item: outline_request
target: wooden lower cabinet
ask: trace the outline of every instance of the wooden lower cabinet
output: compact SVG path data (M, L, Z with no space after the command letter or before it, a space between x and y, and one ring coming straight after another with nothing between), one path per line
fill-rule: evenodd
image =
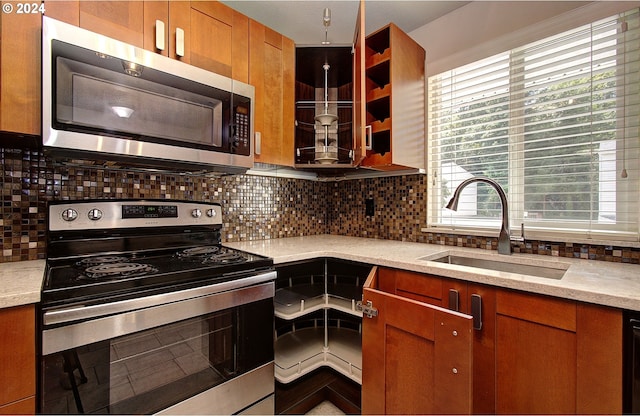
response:
M376 273L378 268L374 268L364 286L363 304L368 304L377 310L377 316L363 317L362 353L363 367L362 392L362 414L426 414L471 413L472 397L473 334L471 317L394 294L389 281Z
M0 414L35 414L36 369L35 332L35 307L31 305L13 307L0 310L0 386Z
M374 289L385 294L370 295L365 284L364 300L372 299L375 307L377 303L393 310L394 321L376 327L375 331L367 327L376 319L363 322L363 413L377 413L385 396L399 389L393 387L370 394L365 386L379 379L389 386L398 383L392 378L412 380L413 375L404 376L405 366L420 373L428 370L415 365L409 358L415 355L403 350L400 355L406 363L399 365L392 361L379 360L369 366L369 352L390 344L388 354L398 347L411 349L425 327L431 325L431 318L420 317L417 304L429 304L463 313L471 319L472 383L470 414L618 414L622 412L622 311L614 308L495 287L397 269L379 268L373 282ZM419 408L394 408L386 404L385 413L432 413L432 408L424 404ZM437 413L465 413L458 401L449 401L451 407L442 409ZM410 388L404 392L407 401L413 403L414 392ZM396 338L398 326L406 329L401 338ZM403 370L398 372L382 370L394 366ZM366 405L369 400L375 404L373 410ZM380 374L386 374L387 379L380 379ZM421 325L413 323L418 318Z
M496 413L519 413L620 414L622 410L622 315L620 310L578 302L512 291L498 290L496 300Z
M277 414L303 414L324 400L328 400L347 414L360 413L360 385L362 377L361 338L362 313L355 308L362 295L362 286L369 274L371 265L329 258L319 258L276 265L278 276L274 300L275 330L275 373L276 385L275 402Z

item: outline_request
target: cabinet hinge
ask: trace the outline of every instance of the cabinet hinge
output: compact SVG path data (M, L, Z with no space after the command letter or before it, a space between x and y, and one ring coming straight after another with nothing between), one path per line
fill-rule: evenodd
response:
M364 305L362 301L358 301L356 304L356 310L361 311L366 317L371 318L378 316L378 310L374 307L373 306L372 301L368 300Z

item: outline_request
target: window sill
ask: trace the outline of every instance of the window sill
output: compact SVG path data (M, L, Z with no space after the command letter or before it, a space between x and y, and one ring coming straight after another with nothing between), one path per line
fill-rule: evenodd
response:
M596 245L632 248L640 248L640 242L636 237L626 236L622 238L618 236L611 235L606 237L603 236L585 237L584 233L580 233L568 231L557 232L547 231L536 231L525 228L525 240L534 240L563 243ZM443 234L463 236L498 237L499 230L470 228L423 227L420 232L426 233ZM519 228L516 232L512 231L511 237L521 237Z

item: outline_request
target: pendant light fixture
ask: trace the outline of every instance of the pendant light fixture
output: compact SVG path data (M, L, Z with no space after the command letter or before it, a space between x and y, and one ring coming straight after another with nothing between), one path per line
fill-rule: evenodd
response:
M323 24L325 28L325 39L322 43L322 45L329 45L330 43L328 40L328 29L331 23L331 11L329 8L325 8L323 12Z

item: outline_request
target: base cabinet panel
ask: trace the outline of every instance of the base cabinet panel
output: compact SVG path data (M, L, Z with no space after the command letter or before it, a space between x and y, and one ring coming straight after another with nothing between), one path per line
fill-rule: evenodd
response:
M0 386L0 414L35 414L36 373L36 358L35 307L30 305L0 309Z
M622 310L564 299L483 285L437 276L381 267L374 281L378 291L392 294L393 302L400 301L430 304L465 314L473 320L472 349L473 363L472 414L618 414L622 412L622 322ZM388 345L387 355L414 345L417 350L427 350L413 341L429 320L421 319L419 328L412 324L419 312L405 310L394 302L390 314L397 316L408 335L400 340L395 328L400 325L387 323L375 332L369 329L369 318L363 321L363 412L407 413L416 409L381 406L386 397L400 390L377 372L382 368L394 367L386 377L400 378L399 374L388 376L403 364L380 359L369 365L368 349ZM379 387L376 393L370 395L365 386L376 383L388 385L386 391ZM435 370L421 367L422 362L407 370L409 381L412 369L435 374ZM442 413L456 413L455 407L442 409ZM373 301L389 308L390 304L378 299ZM370 400L377 407L369 408L364 404ZM409 387L405 397L415 396Z
M553 413L586 414L618 414L622 412L622 311L615 309L545 296L498 289L496 303L496 412L502 414L524 413L545 414Z
M394 294L395 288L385 279L379 279L378 268L374 268L364 286L363 303L374 308L378 313L363 317L363 357L362 414L429 414L472 413L473 357L473 345L472 320L470 316Z
M498 315L497 320L497 349L496 353L497 403L497 414L549 414L553 413L571 414L576 412L575 402L576 392L576 338L575 333L515 318Z

